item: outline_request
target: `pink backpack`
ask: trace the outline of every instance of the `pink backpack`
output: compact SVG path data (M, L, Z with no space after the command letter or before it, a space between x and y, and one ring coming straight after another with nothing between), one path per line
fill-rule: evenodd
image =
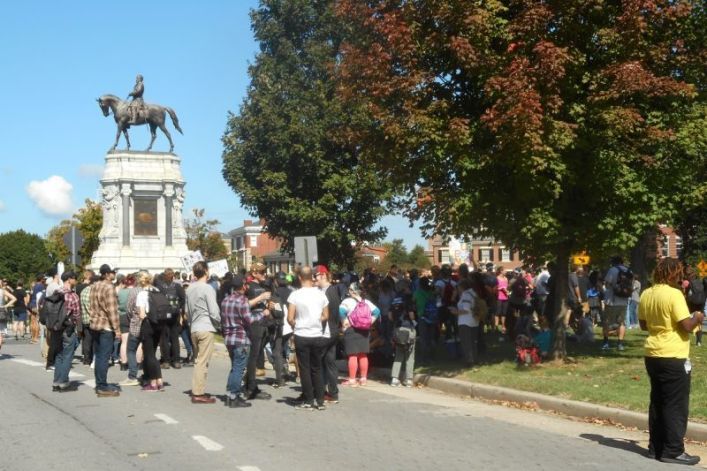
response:
M349 322L354 329L363 330L370 330L372 323L372 313L370 308L365 299L360 299L354 308L348 316Z

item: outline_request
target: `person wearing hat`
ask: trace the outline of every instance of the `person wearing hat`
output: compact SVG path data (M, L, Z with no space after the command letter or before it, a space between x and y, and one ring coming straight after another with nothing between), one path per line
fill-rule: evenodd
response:
M109 361L115 337L121 335L117 297L113 282L117 271L106 264L102 264L99 270L101 279L91 287L90 296L90 322L89 326L93 340L93 350L95 358L94 362L95 388L96 394L100 397L114 397L119 396L118 390L107 383L108 375Z
M67 271L62 274L61 279L64 285L56 291L64 294L64 307L66 314L66 318L64 326L62 330L52 332L52 339L55 352L55 366L52 391L56 392L64 392L76 389L70 387L69 374L71 367L73 355L78 345L77 333L81 323L80 301L78 296L74 291L77 281L77 277L75 273L71 271Z

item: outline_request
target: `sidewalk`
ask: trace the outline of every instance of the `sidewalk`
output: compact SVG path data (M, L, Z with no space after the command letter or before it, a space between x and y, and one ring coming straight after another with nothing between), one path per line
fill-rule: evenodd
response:
M451 395L497 401L506 401L521 404L531 404L539 409L563 414L568 416L580 418L594 418L644 430L648 429L648 413L641 413L584 402L503 387L489 385L461 380L438 377L424 374L414 374L414 385L427 387ZM688 422L686 437L691 440L702 442L707 442L707 424ZM390 379L390 369L384 368L371 368L370 376L378 379L387 383ZM225 345L216 343L216 350L220 356L228 358ZM338 360L337 365L340 371L346 375L347 369L346 360Z
M444 378L421 374L415 374L413 383L453 395L499 401L507 401L517 403L531 403L539 409L561 413L569 416L583 418L595 418L644 430L648 428L648 414L640 413L583 402L571 400L535 393L453 379ZM688 422L686 437L691 440L703 442L707 441L707 425L693 422ZM381 376L390 377L390 370L381 369L375 372Z

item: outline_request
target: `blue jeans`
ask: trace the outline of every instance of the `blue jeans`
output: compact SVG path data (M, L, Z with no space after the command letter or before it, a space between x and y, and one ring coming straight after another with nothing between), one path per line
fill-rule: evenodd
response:
M113 331L96 331L92 331L93 341L93 349L95 357L94 371L96 387L96 390L106 390L110 389L107 380L110 356L112 352L115 335Z
M185 323L182 327L181 334L180 334L186 350L188 355L191 356L193 355L193 351L192 344L190 336L190 329Z
M62 335L62 344L61 349L55 356L53 385L56 386L67 387L69 384L69 374L71 367L73 355L78 345L77 335L73 328L70 336L65 333L53 332L53 335Z
M626 320L625 325L628 327L638 325L637 312L638 303L630 299L629 299L627 307Z
M140 338L136 337L129 333L128 340L127 348L128 370L128 375L129 379L137 379L138 369L137 354L137 350L140 343Z
M250 346L246 346L244 347L229 347L228 350L232 363L232 367L228 377L226 390L232 395L239 395L241 392L241 387L243 375L246 368L250 352Z

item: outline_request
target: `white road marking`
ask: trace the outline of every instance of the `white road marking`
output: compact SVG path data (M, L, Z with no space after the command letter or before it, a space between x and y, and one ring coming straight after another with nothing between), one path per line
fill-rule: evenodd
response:
M30 360L18 358L12 358L11 361L30 366L44 366L44 364L42 363Z
M199 435L192 436L192 438L199 443L202 447L208 451L221 451L224 447L224 446L212 440L207 437Z
M155 417L167 424L178 424L178 421L172 418L165 414L159 413L158 414L154 414Z
M260 471L260 468L259 468L255 466L240 466L237 468L241 471Z
M84 378L86 376L80 373L70 372L69 374L69 378L72 379Z
M93 389L96 387L95 380L85 380L81 382Z

